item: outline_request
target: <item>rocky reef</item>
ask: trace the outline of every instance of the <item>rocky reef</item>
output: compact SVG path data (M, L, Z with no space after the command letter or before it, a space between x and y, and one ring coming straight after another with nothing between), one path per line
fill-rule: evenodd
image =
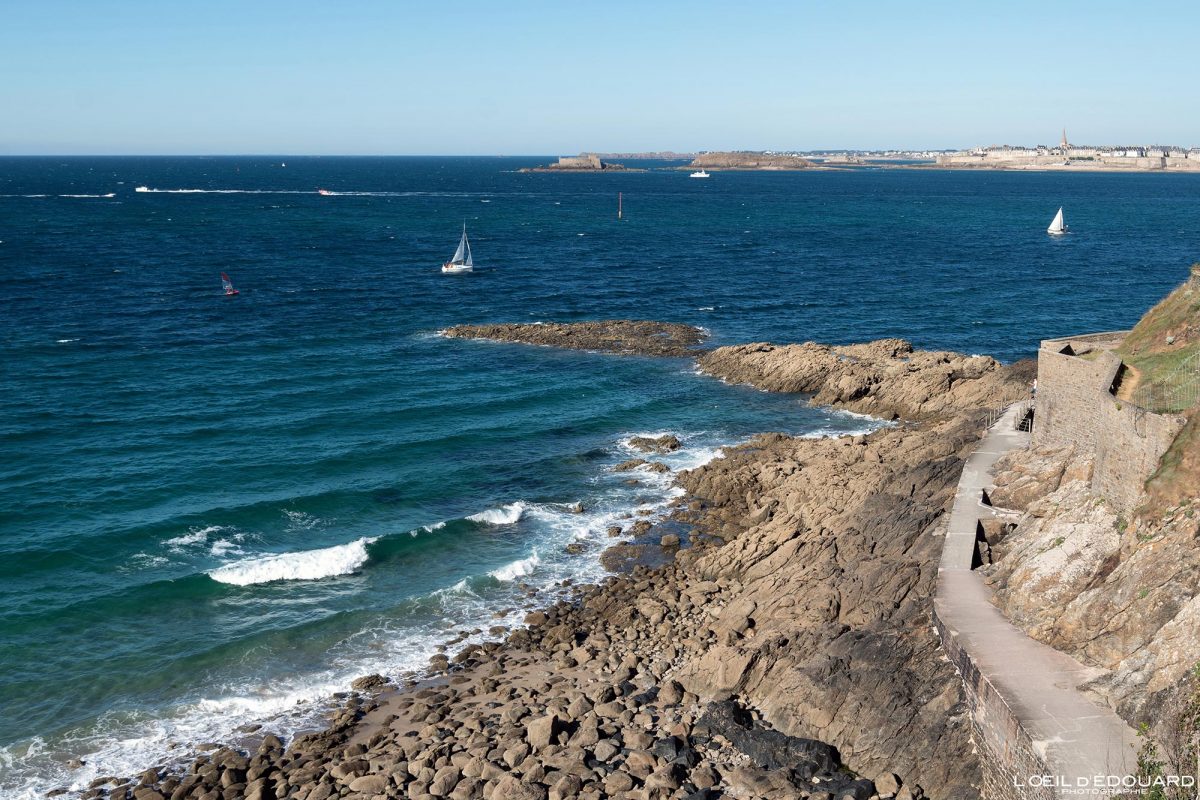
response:
M400 688L372 675L358 680L327 728L284 743L272 736L204 752L180 769L153 768L135 779L99 779L84 796L147 800L299 800L413 798L703 800L716 797L907 800L978 797L979 774L960 683L929 624L945 516L965 456L981 432L977 414L1023 387L1025 375L990 359L914 352L906 343L890 340L857 347L747 345L700 356L705 370L774 391L812 392L836 405L923 420L862 436L815 439L766 433L675 479L685 491L668 524L689 529L686 543L675 532L661 536L659 566L635 566L597 586L577 586L571 599L528 613L525 626L496 641L433 657L428 674ZM700 341L696 329L655 323L585 323L573 325L459 326L446 334L627 353L690 354ZM655 540L651 522L638 520L608 534ZM669 452L679 444L667 435L635 443L646 454ZM634 458L616 469L630 471L663 465Z
M909 342L898 339L887 339L847 346L831 346L809 342L791 345L756 343L718 348L697 358L701 371L732 383L746 383L769 391L811 394L813 405L834 405L877 417L921 420L995 403L996 382L984 379L1003 371L1008 376L1013 397L1024 391L1019 384L1035 375L1032 362L1022 362L1004 370L996 360L986 356L966 356L952 352L916 351Z
M700 329L690 325L650 321L608 320L571 323L542 323L463 325L454 326L443 331L443 335L453 338L480 339L629 355L670 356L693 356L707 335Z
M814 163L798 156L749 151L734 151L732 152L708 152L696 156L687 168L692 169L737 170L794 170L814 168Z

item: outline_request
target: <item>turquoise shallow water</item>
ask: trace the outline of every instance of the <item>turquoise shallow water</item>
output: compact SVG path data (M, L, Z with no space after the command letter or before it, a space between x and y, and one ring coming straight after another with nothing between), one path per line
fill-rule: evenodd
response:
M160 759L170 744L222 736L246 721L268 718L285 731L311 719L311 704L362 673L416 669L448 635L518 621L523 581L548 593L556 580L596 580L605 527L633 508L661 509L672 493L665 480L629 487L605 468L629 456L621 442L633 433L674 431L686 442L672 466L702 464L718 447L765 429L815 435L863 430L870 422L698 376L686 360L626 358L443 339L436 332L451 323L635 317L678 321L707 327L715 341L847 341L884 336L1009 359L1032 355L1038 337L1126 326L1179 280L1200 249L1200 179L1178 175L1058 175L871 170L785 174L719 174L700 182L673 171L602 175L516 174L522 159L288 159L0 159L0 397L0 794L19 797ZM481 270L470 276L440 275L465 219ZM1072 234L1053 240L1043 229L1059 204L1065 207ZM220 296L221 270L242 290L236 299ZM616 192L624 192L627 220L615 220ZM74 755L90 763L74 773L61 765ZM563 552L573 540L588 545L582 555Z

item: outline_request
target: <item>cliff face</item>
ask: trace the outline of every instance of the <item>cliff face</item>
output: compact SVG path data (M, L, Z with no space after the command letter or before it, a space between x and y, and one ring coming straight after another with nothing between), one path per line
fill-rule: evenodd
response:
M708 169L775 170L787 170L806 169L814 166L813 162L797 156L770 154L759 152L712 152L699 155L691 162L690 167Z

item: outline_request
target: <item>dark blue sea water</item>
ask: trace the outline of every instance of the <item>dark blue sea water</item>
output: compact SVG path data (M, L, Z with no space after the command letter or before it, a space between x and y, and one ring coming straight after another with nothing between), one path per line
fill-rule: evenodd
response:
M700 464L724 445L765 429L816 435L868 429L870 421L700 377L684 360L628 358L444 339L436 331L457 322L649 318L703 325L717 342L909 338L918 345L1015 358L1033 355L1039 337L1128 326L1200 257L1200 176L1004 173L866 169L793 173L718 173L703 181L673 170L591 175L518 174L536 158L0 158L0 653L0 795L20 797L157 762L175 745L221 736L261 718L286 733L312 720L314 703L364 673L415 670L451 635L519 623L528 602L544 602L561 579L595 580L606 528L637 508L659 515L673 494L668 481L643 474L635 487L606 468L630 456L622 442L633 433L676 431L687 446L667 460L676 468ZM472 237L477 273L444 277L437 266L452 253L464 220ZM1070 235L1053 239L1043 232L1058 205L1065 206ZM221 296L221 271L228 272L242 294ZM617 192L623 192L626 220L615 219ZM73 756L89 763L75 772L63 766Z

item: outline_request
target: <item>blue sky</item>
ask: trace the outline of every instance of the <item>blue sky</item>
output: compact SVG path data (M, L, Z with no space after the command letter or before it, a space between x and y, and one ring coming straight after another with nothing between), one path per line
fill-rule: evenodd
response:
M1200 146L1200 62L1194 56L1195 6L1173 0L1147 5L1067 0L975 4L942 2L474 2L469 0L383 1L166 0L3 0L0 14L0 154L184 154L188 153L437 154L530 154L673 149L943 148L995 143L1055 143L1062 125L1080 143L1159 143Z

